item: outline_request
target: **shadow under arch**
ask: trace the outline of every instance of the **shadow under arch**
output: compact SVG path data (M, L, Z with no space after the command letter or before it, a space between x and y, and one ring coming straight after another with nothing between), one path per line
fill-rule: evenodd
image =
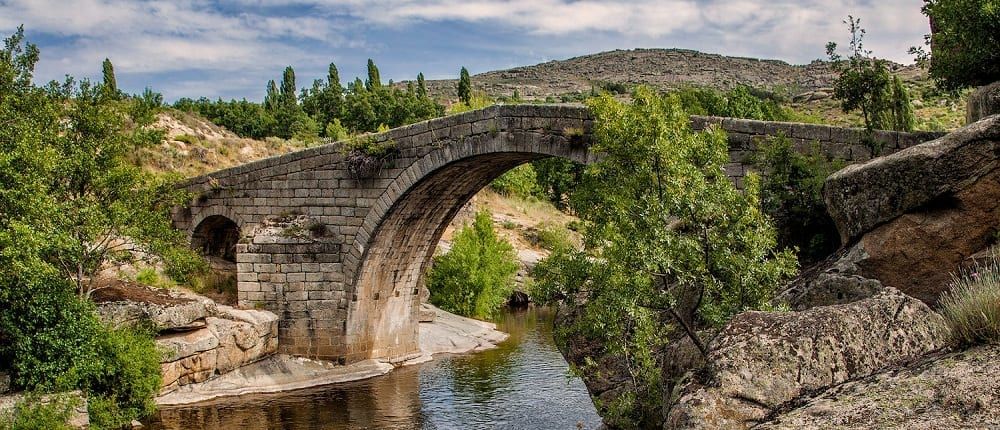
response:
M539 133L537 140L519 145L499 144L500 137L481 145L458 145L433 151L414 163L386 188L368 214L350 251L358 263L345 267L349 279L353 279L353 292L345 328L348 361L376 358L402 360L418 352L419 283L444 231L457 213L474 195L500 175L521 164L548 157L560 157L587 164L589 155L586 146L556 142Z
M230 262L236 263L236 245L240 238L240 227L235 221L223 215L210 215L203 218L194 228L191 238L191 247L205 256L217 257Z

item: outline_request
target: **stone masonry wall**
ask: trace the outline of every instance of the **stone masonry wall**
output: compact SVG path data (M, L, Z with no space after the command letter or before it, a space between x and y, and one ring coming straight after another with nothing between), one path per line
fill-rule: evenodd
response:
M197 195L189 207L175 210L174 225L191 233L209 216L224 216L240 226L242 238L237 248L239 302L242 307L267 309L278 315L279 348L283 353L348 362L369 358L403 359L416 350L416 322L419 305L417 284L446 225L465 202L495 177L521 163L549 156L565 157L580 162L592 161L596 155L587 152L593 120L584 107L520 105L493 107L409 125L373 137L377 140L393 140L399 152L372 178L355 178L347 171L342 144L335 143L258 161L189 180L186 187ZM693 116L692 125L696 130L717 124L729 134L731 160L726 172L740 186L758 142L768 136L785 135L802 149L816 140L825 153L855 162L871 159L871 151L862 142L862 130L822 126ZM875 135L888 153L938 136L934 135L879 132Z

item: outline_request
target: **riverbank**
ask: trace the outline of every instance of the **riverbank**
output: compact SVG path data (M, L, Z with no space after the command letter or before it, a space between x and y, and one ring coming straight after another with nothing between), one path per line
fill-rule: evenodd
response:
M224 397L283 392L331 384L362 380L386 374L396 367L428 362L437 354L456 354L481 351L494 348L509 336L505 333L498 331L495 324L463 317L446 312L428 304L422 304L424 314L434 316L429 321L421 322L419 328L419 340L420 354L406 361L396 364L380 360L366 360L348 365L337 365L328 361L313 360L283 355L275 355L245 366L208 381L187 385L157 398L156 403L162 406L191 404Z

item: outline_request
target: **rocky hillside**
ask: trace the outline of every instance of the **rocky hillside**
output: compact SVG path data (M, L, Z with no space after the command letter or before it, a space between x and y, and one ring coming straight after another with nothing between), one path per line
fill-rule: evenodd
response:
M816 61L807 65L792 65L782 61L725 56L680 49L636 49L611 51L504 70L486 72L472 77L475 87L493 96L512 95L515 88L523 98L531 99L576 92L590 91L592 87L607 83L632 85L641 83L664 89L686 85L704 86L728 89L740 84L796 94L829 86L834 76L827 63ZM456 80L427 81L429 90L435 96L456 97Z

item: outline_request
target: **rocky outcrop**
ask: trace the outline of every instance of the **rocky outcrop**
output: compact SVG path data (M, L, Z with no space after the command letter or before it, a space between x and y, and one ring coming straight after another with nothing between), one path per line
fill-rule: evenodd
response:
M205 327L205 318L216 313L216 306L214 302L206 298L182 291L148 287L131 283L124 283L101 288L95 291L91 296L103 321L115 326L152 326L158 331L184 331Z
M756 428L772 430L785 429L919 429L1000 428L1000 362L1000 345L978 347L937 357L931 357L916 365L880 373L861 380L848 382L825 391L809 400L803 405L780 414L772 420Z
M707 370L680 391L679 400L671 407L666 418L666 428L732 429L746 428L766 420L772 412L801 396L854 379L864 377L886 368L910 361L947 345L948 331L943 319L924 304L893 289L887 289L874 297L843 305L819 307L800 312L747 312L736 316L710 344Z
M161 370L163 377L163 388L160 394L170 392L184 385L206 381L273 354L277 351L277 315L264 311L235 309L227 306L218 306L217 316L206 317L206 327L193 331L158 337L156 343L167 352L161 365Z
M995 243L1000 217L1000 116L993 116L933 141L915 146L866 163L851 165L827 178L824 194L828 209L838 228L843 242L855 248L853 252L864 257L853 261L858 275L897 289L932 304L946 287L951 275L970 257Z
M1000 81L977 88L970 94L967 102L966 119L967 125L992 115L1000 114Z
M883 285L878 280L866 278L860 274L858 263L869 257L862 247L854 246L831 255L826 259L804 270L777 295L775 301L775 305L789 305L792 310L801 311L814 307L849 303L870 297L883 290Z

